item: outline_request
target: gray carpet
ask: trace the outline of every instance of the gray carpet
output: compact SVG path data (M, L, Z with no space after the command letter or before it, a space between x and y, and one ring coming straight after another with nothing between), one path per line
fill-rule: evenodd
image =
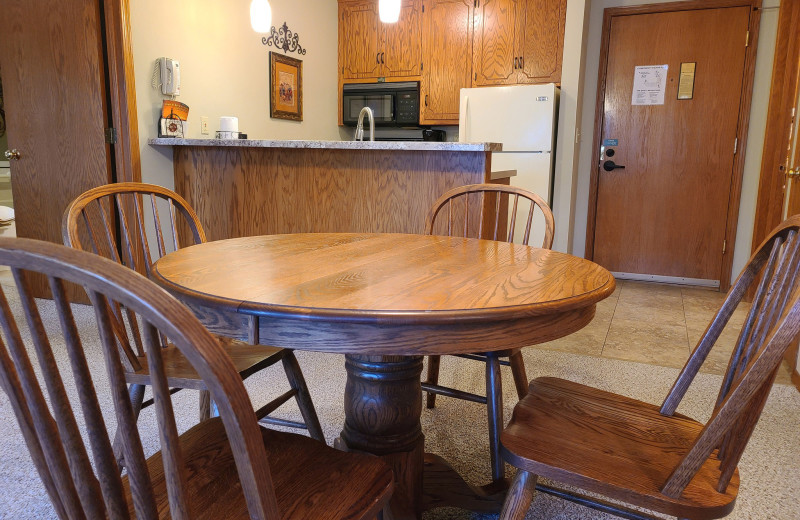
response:
M792 386L776 385L740 465L742 483L736 508L729 519L800 519L800 394ZM651 402L660 402L677 374L678 370L635 363L540 350L529 348L524 352L530 378L546 375L562 377ZM475 484L488 482L488 446L483 406L439 397L437 408L423 412L422 420L427 450L445 456L462 475ZM7 399L0 392L0 518L53 518L53 511L30 459ZM344 358L337 355L298 352L297 356L305 372L328 442L337 436L343 423L342 400L344 384ZM615 518L539 493L527 518L580 519ZM720 376L701 374L679 410L700 420L706 420L720 383ZM483 369L480 363L454 358L443 358L441 382L450 385L456 378L461 389L483 391ZM249 378L246 384L256 406L285 390L285 379L279 366ZM179 428L184 431L196 421L197 395L185 390L174 397ZM154 414L150 408L143 412L139 424L145 449L150 453L157 449ZM90 309L78 306L76 310L83 339L89 345L96 345L97 335ZM425 514L425 519L480 519L493 517L470 514L460 510L439 509ZM87 353L93 373L103 373L101 354L97 348L89 348ZM509 373L505 373L506 417L510 416L514 394ZM102 399L109 429L114 423L111 404L106 393ZM292 403L281 411L284 417L300 420L299 413ZM45 318L55 319L51 302L43 302ZM102 389L105 378L99 377L95 383ZM64 352L54 340L56 353Z

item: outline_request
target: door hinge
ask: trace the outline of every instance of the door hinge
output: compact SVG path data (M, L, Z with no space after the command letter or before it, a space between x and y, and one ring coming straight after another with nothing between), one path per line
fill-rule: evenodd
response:
M420 65L420 71L422 72L424 69L424 62L421 62Z
M425 5L423 2L422 7L422 11L424 14L425 10Z
M474 80L477 81L477 73L475 73L474 76Z
M105 129L105 142L109 144L116 144L117 142L117 132L115 128L111 127Z
M734 149L733 153L736 154L738 150L738 138L739 137L735 138Z
M726 240L723 240L723 245L722 254L724 255L726 252Z
M750 33L749 29L746 33L746 40L745 47L748 47L749 45L749 41Z

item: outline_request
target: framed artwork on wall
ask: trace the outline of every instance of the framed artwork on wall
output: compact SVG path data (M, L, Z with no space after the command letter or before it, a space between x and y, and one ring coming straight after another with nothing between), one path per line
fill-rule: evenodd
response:
M274 118L303 121L302 100L302 62L303 61L270 51L270 117Z

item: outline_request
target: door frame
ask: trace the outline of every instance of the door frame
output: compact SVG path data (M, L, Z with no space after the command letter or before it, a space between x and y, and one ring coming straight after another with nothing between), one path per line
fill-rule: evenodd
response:
M797 90L800 79L800 40L796 36L797 28L800 24L800 2L782 2L779 11L778 28L764 143L752 241L752 251L755 251L768 234L782 221L785 175L783 170L790 137L789 127L791 123L790 110L796 100Z
M606 74L610 36L611 22L613 17L669 12L746 6L751 8L749 31L749 43L745 54L744 77L737 130L737 151L734 160L725 231L726 248L722 257L720 284L720 291L726 291L730 287L730 283L741 193L743 171L748 132L760 18L761 0L690 0L684 1L623 7L608 8L604 10L595 115L595 129L593 138L588 211L586 231L585 258L593 260L599 177L599 161L594 161L595 153L599 150L603 124Z
M117 132L116 143L111 145L116 177L114 182L141 182L141 170L133 54L132 49L129 0L100 0L103 19L106 71L105 76L109 102L108 108L112 123Z

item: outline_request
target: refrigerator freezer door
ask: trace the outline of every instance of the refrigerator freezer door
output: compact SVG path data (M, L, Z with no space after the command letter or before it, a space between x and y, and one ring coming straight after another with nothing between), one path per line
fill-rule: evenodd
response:
M552 170L551 166L552 157L551 153L520 153L494 152L492 156L492 171L516 170L517 174L509 179L511 186L518 187L537 194L550 206L552 179ZM524 232L526 226L529 204L520 200L517 213L514 242L521 243ZM532 223L532 230L529 245L537 247L541 247L544 234L544 219L542 213L537 210ZM513 205L513 198L509 204L510 210Z
M557 91L554 84L540 85L510 86L461 89L459 142L495 142L502 143L504 151L531 151L552 152Z

